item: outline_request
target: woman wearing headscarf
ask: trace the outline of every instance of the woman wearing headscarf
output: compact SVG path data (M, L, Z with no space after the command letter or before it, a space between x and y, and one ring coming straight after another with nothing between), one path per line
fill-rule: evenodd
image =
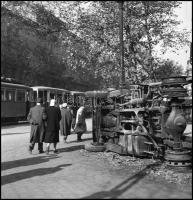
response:
M59 131L60 127L61 113L60 108L56 107L55 104L55 99L51 99L50 104L50 106L46 108L45 113L46 111L47 121L46 132L44 140L45 143L47 143L46 153L48 154L49 153L50 145L52 142L54 146L54 153L58 153L56 146L59 141Z
M60 132L63 137L64 141L64 143L66 143L67 137L69 134L70 136L71 130L72 118L72 114L70 109L67 107L67 103L63 103L61 109L61 118L62 116L60 123Z
M77 140L78 142L82 141L81 137L84 132L86 132L86 123L85 112L85 108L86 107L82 106L77 110L76 119L74 130L74 132L77 133Z

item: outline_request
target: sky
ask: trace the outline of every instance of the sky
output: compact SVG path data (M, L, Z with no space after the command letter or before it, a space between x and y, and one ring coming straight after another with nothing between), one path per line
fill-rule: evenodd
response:
M182 22L179 28L183 29L184 27L192 32L192 1L181 1L182 3L180 7L175 9L175 13L178 15L178 19L182 21ZM167 58L168 58L173 60L183 66L184 71L185 70L187 66L187 61L189 58L190 53L190 49L187 47L185 47L180 50L179 50L175 53L171 51L169 51L162 57ZM192 42L192 33L190 39Z

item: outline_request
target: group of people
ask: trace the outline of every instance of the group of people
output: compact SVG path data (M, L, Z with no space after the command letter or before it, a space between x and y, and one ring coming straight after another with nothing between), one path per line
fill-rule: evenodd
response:
M73 126L73 112L66 102L59 106L61 107L56 106L56 102L55 99L51 99L50 104L46 109L43 105L43 99L38 97L36 106L32 107L29 112L27 119L30 122L31 126L30 139L29 152L31 155L33 148L34 150L35 143L38 143L38 149L40 154L44 153L43 148L43 143L46 143L46 154L49 154L50 148L51 143L53 143L54 149L54 153L58 153L57 146L58 141L59 143L59 131L63 138L64 143L67 143L67 138L71 133L72 128L77 135L77 142L82 141L81 138L82 134L86 131L85 108L83 105L77 110L74 128Z

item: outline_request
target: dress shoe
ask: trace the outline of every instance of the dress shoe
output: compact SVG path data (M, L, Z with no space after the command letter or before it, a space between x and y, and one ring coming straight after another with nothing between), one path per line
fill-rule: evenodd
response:
M46 154L49 154L49 148L46 148Z
M59 153L59 151L58 150L54 150L54 153Z
M29 154L32 154L32 148L29 146L28 150Z
M68 143L66 140L62 141L66 144Z

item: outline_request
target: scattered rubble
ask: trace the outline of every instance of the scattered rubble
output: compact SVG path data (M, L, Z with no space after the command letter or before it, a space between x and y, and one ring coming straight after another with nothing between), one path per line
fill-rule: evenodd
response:
M192 182L192 173L191 169L187 170L178 170L178 168L170 168L164 163L158 160L151 159L147 158L138 158L131 156L122 156L116 153L112 152L90 152L86 150L82 149L80 151L83 156L92 157L96 159L104 159L108 161L112 167L121 168L129 167L133 167L136 172L143 169L147 166L153 165L148 169L146 173L148 173L150 176L157 177L167 180L170 183L182 184L191 186ZM155 165L152 164L157 164Z

